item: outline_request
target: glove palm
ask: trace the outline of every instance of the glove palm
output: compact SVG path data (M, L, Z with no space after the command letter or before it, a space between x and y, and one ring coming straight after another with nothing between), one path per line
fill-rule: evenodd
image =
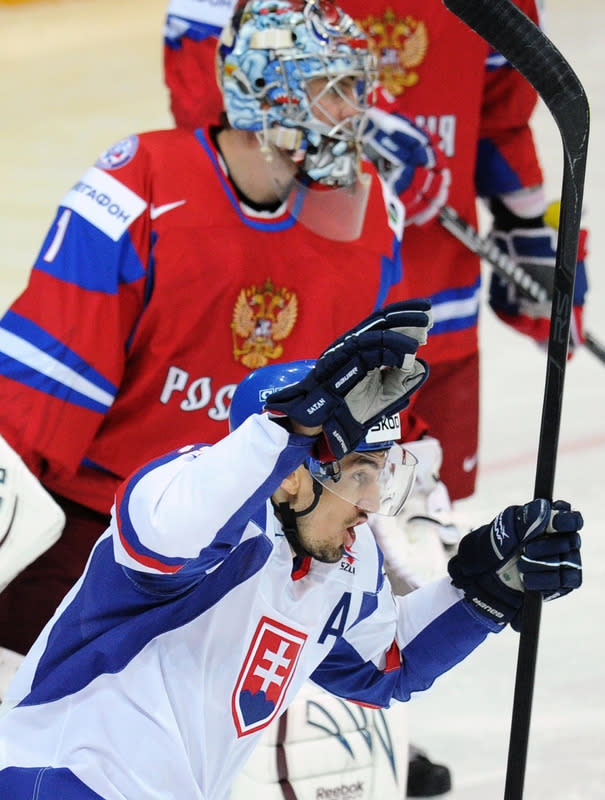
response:
M308 428L322 426L331 452L335 458L340 458L357 447L371 427L381 419L406 408L410 397L428 377L428 367L424 361L415 357L418 346L425 343L432 323L429 300L418 300L392 304L374 313L353 329L337 339L318 359L312 371L300 382L273 394L267 399L266 408L269 412L285 415Z

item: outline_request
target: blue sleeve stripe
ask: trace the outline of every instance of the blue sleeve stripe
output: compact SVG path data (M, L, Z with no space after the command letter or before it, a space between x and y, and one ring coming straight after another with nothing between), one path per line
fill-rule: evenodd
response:
M104 800L101 796L87 786L69 769L65 767L58 768L44 765L33 767L8 767L0 770L0 796L7 798L37 798L43 800L50 797L68 800L75 798L82 800Z
M427 690L438 677L448 671L465 658L480 644L486 639L490 629L466 608L464 600L460 600L441 614L405 647L402 652L402 668L403 672L396 695L397 699L407 700L412 692ZM409 665L415 665L413 671Z
M490 197L500 194L504 194L516 191L524 187L518 173L511 166L493 141L483 137L478 143L475 173L475 183L477 194L481 197Z
M429 335L462 330L476 326L478 320L480 301L481 278L479 276L472 286L445 290L436 294L431 297L434 324Z
M0 322L0 374L71 403L105 413L113 404L117 391L116 387L65 345L33 322L9 310Z
M30 693L21 701L20 706L35 706L75 694L100 675L118 673L154 639L194 620L219 601L227 593L261 569L271 552L271 544L265 536L244 541L230 556L224 569L219 569L206 577L181 581L174 577L136 575L136 581L130 576L131 571L115 563L111 536L100 538L93 550L82 583L63 612L52 625L46 647L38 662Z
M508 60L498 52L493 51L490 52L485 61L485 67L488 72L492 72L498 69L503 68L512 68Z
M384 672L370 662L364 662L352 645L343 638L338 640L328 655L311 676L312 680L332 693L359 702L378 707L387 706L393 698L402 701L409 700L412 693L429 688L436 679L464 659L487 637L489 630L484 623L473 617L464 606L464 601L459 601L447 609L422 630L402 651L402 664L399 670Z

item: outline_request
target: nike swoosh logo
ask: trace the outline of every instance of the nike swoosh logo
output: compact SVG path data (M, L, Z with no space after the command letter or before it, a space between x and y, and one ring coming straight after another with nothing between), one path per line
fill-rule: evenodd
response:
M150 217L152 221L156 219L163 214L176 208L186 203L186 199L158 206L157 207L152 203L150 207Z
M472 455L474 456L464 458L463 463L463 470L466 472L471 472L477 464L477 454Z

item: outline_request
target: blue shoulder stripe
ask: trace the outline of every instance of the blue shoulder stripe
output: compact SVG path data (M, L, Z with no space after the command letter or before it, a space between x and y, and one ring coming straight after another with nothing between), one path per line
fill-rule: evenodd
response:
M145 269L133 245L127 230L117 241L113 241L108 235L76 212L61 206L58 211L57 216L46 237L34 266L38 270L88 291L95 291L110 295L116 295L120 285L132 283L145 277ZM63 229L61 220L68 219ZM57 244L58 236L62 236L59 247Z

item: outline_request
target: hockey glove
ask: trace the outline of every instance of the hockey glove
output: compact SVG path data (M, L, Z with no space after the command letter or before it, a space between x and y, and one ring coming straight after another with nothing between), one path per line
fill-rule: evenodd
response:
M374 108L368 112L369 122L363 137L362 145L364 154L376 167L387 195L397 196L405 209L405 224L422 225L436 216L447 200L452 175L446 165L446 156L438 146L436 137L418 127L401 115L388 113Z
M497 198L491 203L494 214L494 229L491 236L499 249L509 256L552 294L557 238L556 229L546 224L542 218L523 219L513 214ZM545 347L549 337L550 315L550 302L542 303L534 302L521 296L515 286L494 273L491 278L489 302L498 317L521 333L531 337ZM587 231L582 229L580 235L570 334L569 353L571 357L575 347L584 343L582 319L587 283L585 264ZM552 213L547 212L546 218L553 221Z
M391 304L375 312L353 329L337 339L317 360L313 369L302 381L273 394L267 400L266 411L284 415L309 428L322 426L331 455L337 459L356 449L368 431L376 422L407 407L411 396L428 377L428 367L424 361L415 357L418 346L426 343L432 320L429 300L415 300Z
M496 629L510 622L515 631L520 629L524 590L539 591L546 601L563 595L580 586L582 580L579 530L584 526L581 514L562 501L551 503L543 499L536 499L523 506L511 506L499 514L492 523L469 533L461 540L457 554L449 561L448 568L453 584L464 591L466 599L476 614L491 621Z

